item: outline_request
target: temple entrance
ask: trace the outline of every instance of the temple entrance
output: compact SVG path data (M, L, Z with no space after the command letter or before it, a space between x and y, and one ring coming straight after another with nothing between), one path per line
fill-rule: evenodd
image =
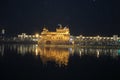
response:
M51 41L46 41L46 44L51 44Z

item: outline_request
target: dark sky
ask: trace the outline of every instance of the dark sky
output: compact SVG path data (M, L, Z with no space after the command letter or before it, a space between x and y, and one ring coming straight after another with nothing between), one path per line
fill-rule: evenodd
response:
M8 35L9 34L13 34L25 32L29 34L31 33L40 32L41 32L42 29L44 25L46 25L48 29L54 31L57 25L57 24L61 24L65 26L65 25L69 25L70 31L72 35L81 35L79 34L88 35L111 35L116 34L120 35L120 28L119 30L120 24L120 9L119 2L118 2L114 0L0 0L0 28L5 28Z

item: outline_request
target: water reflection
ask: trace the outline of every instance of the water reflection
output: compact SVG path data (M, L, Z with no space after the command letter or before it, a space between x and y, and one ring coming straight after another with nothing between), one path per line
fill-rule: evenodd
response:
M0 52L3 57L4 51L4 45L0 45Z
M90 55L96 56L98 58L101 56L105 55L110 56L114 58L118 56L120 52L119 49L103 48L98 49L100 48L77 48L79 47L75 48L75 52L73 52L79 55L79 56Z
M69 49L67 48L63 48L49 47L40 47L36 48L38 49L38 54L39 54L41 58L43 63L45 64L49 61L53 61L60 66L65 65L63 66L67 66L68 65L68 61L70 53Z
M0 55L4 56L5 51L8 52L10 51L15 52L22 55L26 54L30 54L28 53L38 56L40 56L41 59L44 64L48 64L46 63L50 61L53 62L54 62L60 66L65 65L63 66L67 66L69 61L69 57L75 55L77 55L81 57L85 55L89 55L94 56L98 58L101 56L105 55L110 56L114 58L115 58L120 55L120 49L103 48L79 48L80 47L72 48L67 48L51 47L41 47L35 44L25 44L27 45L21 44L17 44L11 45L7 44L5 45L1 44L0 47Z
M6 45L4 46L8 46L6 47L12 51L15 51L19 54L23 54L22 55L29 53L35 54L36 52L37 45L35 44L25 44L27 45L21 44L16 44L12 45Z

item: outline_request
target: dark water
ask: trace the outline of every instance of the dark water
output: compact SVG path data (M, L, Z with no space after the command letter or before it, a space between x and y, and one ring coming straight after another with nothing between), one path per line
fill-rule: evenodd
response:
M80 47L74 48L66 48L60 47L62 48L56 47L39 47L38 45L34 44L28 45L27 43L26 45L22 44L7 44L3 45L4 44L0 45L0 80L5 80L5 79L9 80L10 79L14 79L18 80L19 78L20 80L27 79L40 80L40 79L44 80L46 79L50 80L53 79L58 80L73 79L71 80L81 79L86 80L84 79L94 80L92 79L96 80L101 79L99 80L106 79L113 79L120 78L120 49L102 48L103 49L93 48L78 48Z

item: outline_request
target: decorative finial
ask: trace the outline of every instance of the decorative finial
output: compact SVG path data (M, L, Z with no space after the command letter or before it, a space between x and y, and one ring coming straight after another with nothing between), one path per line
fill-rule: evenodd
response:
M62 29L62 25L60 24L57 25L61 28L59 29Z

